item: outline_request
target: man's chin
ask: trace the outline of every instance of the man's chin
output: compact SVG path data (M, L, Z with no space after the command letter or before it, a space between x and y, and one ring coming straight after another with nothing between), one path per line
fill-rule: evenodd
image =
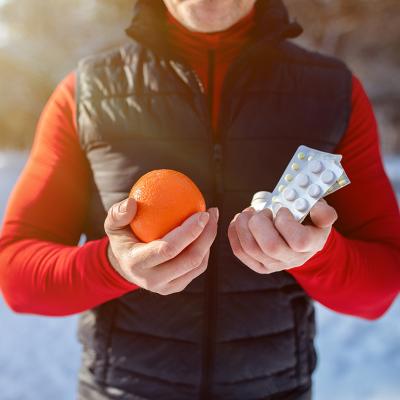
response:
M218 25L213 25L205 26L205 24L194 24L190 26L187 26L187 28L195 32L208 33L215 33L227 30L231 26L234 24Z
M222 12L218 13L207 10L202 10L201 12L197 12L191 11L190 18L187 18L187 23L185 24L190 30L207 33L212 33L226 30L237 22L233 16L229 14L226 14L226 10L222 10ZM215 16L218 15L218 17Z

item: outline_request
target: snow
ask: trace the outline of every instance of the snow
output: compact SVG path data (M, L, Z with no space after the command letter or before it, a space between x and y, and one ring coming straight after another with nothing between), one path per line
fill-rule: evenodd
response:
M73 399L76 391L76 377L79 365L80 348L76 339L76 325L77 317L59 318L40 317L27 315L22 316L14 313L6 306L0 296L0 400L68 400ZM0 152L0 222L2 218L7 198L26 160L27 154L16 152Z
M398 299L384 317L372 322L335 313L317 304L318 333L316 342L319 359L317 370L314 376L315 391L314 400L400 400L400 300ZM77 317L53 318L14 314L0 299L0 400L70 400L74 397L80 354L80 347L76 338L76 325ZM0 152L0 221L1 221L8 196L26 160L27 154L16 152ZM386 159L386 169L394 181L395 189L400 190L400 158L391 157Z

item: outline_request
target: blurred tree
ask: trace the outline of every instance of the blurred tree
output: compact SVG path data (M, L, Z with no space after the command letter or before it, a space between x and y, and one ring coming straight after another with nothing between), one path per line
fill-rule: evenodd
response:
M0 0L0 90L3 95L0 99L0 146L26 147L30 145L36 122L46 100L58 81L76 66L77 61L84 56L126 41L124 29L129 23L134 0L59 0L51 2L47 0ZM303 26L305 30L299 41L312 49L342 57L361 79L374 103L382 134L384 151L400 151L400 117L397 109L400 102L400 82L399 75L400 53L400 0L284 0L290 12Z
M0 9L0 26L7 36L0 48L0 89L3 94L0 99L0 146L9 146L23 148L30 145L38 117L48 97L60 79L75 68L77 61L84 56L120 43L125 39L124 28L128 25L131 12L132 0L97 1L93 0L60 0L53 2L45 0L9 0Z
M362 81L369 95L373 102L381 134L383 151L387 153L394 152L400 153L400 115L398 111L400 100L400 0L286 0L291 15L296 17L305 29L305 33L301 36L300 42L319 51L335 55L345 60L353 71Z

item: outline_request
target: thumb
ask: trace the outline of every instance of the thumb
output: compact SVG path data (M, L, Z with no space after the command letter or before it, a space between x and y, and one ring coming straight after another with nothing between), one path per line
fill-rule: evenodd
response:
M328 228L334 224L338 217L336 210L328 204L325 200L323 201L320 200L310 209L310 217L314 225L320 228Z
M104 224L105 232L109 234L115 233L127 227L130 223L136 214L137 210L137 204L135 199L131 198L128 198L118 203L115 203L109 210Z

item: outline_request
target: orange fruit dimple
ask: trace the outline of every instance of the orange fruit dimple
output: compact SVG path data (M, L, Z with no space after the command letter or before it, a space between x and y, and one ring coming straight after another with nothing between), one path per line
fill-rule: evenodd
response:
M160 238L179 225L194 213L206 210L204 197L194 182L184 174L174 170L168 169L160 169L148 172L138 179L131 190L129 196L135 199L137 203L137 212L130 224L132 231L139 240L143 242L149 242Z

